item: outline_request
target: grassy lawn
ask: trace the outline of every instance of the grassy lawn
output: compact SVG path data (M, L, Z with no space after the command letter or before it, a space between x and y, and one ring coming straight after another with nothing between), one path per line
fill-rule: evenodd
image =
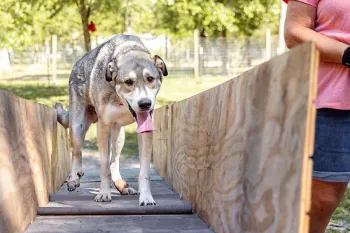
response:
M55 85L49 85L47 80L43 79L44 80L32 79L22 80L0 81L0 89L9 91L20 97L38 102L52 107L57 102L61 102L66 109L69 101L68 96L68 73L66 78L57 79ZM229 79L227 78L217 78L203 77L203 82L199 84L196 83L192 77L165 77L160 91L157 98L156 108L169 103L187 98L202 91L206 90ZM126 139L124 148L122 152L122 157L128 157L138 155L137 140L137 136L135 132L136 126L135 123L126 127L125 126ZM96 124L93 124L87 133L84 148L91 150L97 150L96 129Z
M333 215L331 220L330 225L327 230L326 233L349 233L350 231L350 190L349 187L346 191L344 196L339 206L335 211Z

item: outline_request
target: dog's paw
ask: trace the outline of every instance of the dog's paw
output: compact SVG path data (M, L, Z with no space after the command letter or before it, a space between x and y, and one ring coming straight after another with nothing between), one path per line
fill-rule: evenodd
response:
M111 191L109 190L110 191L104 190L100 190L98 194L96 196L94 200L97 202L111 202Z
M75 190L76 188L80 186L80 179L84 174L83 172L79 172L75 175L70 174L67 181L67 188L69 192L70 190L70 192Z
M128 183L125 181L121 179L116 181L115 180L114 185L118 191L119 191L121 195L136 195L139 193L136 190L131 187L129 187Z
M127 187L129 188L125 188L121 191L123 192L119 192L123 195L138 195L138 191L137 191L131 187Z
M79 180L80 179L84 176L84 172L81 171L76 174L79 176Z
M80 182L78 178L77 180L72 180L67 182L67 187L68 191L72 192L73 191L78 187L80 186Z
M156 205L156 203L153 198L151 194L147 194L149 195L141 195L139 199L139 205L142 206Z

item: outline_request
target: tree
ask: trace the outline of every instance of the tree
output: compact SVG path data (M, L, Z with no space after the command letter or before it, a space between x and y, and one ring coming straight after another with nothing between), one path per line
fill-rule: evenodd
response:
M222 68L226 70L228 52L226 37L237 37L242 36L246 37L246 54L249 54L250 41L247 37L252 36L260 28L264 25L273 24L278 26L279 0L175 0L157 0L154 7L157 17L157 27L161 28L160 33L166 33L171 34L175 37L192 36L193 31L196 29L200 31L200 37L221 37L221 52ZM201 47L205 49L206 40L200 39ZM204 61L200 58L200 67L203 66ZM245 61L249 64L248 56L247 55Z
M181 36L190 34L195 29L199 29L201 33L201 36L211 36L215 37L220 36L225 36L228 34L250 36L263 24L270 23L278 16L278 12L271 11L272 8L278 8L278 0L190 0L179 0L175 1L165 0L158 0L155 5L155 10L157 13L157 26L160 28L164 28L166 32Z
M40 9L46 11L49 15L48 17L51 22L60 17L65 17L61 13L69 9L75 8L77 13L79 13L86 51L91 50L91 38L88 26L90 22L90 16L95 14L100 15L106 14L112 12L118 13L120 6L120 1L116 0L55 0L33 0L32 2L35 7L39 10ZM63 20L67 21L67 17Z
M24 2L20 2L13 0L2 0L0 3L0 25L1 29L0 38L0 47L6 47L10 45L17 45L25 44L32 33L33 18L30 12L31 12L30 5Z

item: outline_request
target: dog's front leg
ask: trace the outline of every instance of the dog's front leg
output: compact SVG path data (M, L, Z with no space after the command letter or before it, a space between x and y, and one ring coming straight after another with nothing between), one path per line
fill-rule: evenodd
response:
M140 194L139 201L140 206L147 205L155 205L156 203L153 198L151 191L150 184L150 160L152 147L152 143L153 133L149 132L147 133L138 134L139 155L140 161L140 172L138 182L139 180L139 190Z
M107 202L111 201L111 193L110 182L111 178L110 165L110 132L111 128L110 125L104 124L100 119L97 124L97 137L99 149L100 157L100 162L101 166L100 171L100 180L101 178L100 190L98 194L95 198L95 201L100 202Z
M124 127L121 127L115 124L114 125L111 134L112 153L110 164L110 168L112 176L112 180L117 190L123 195L136 195L137 191L131 187L129 187L128 183L123 179L120 173L120 162L119 164L120 156L121 152L124 145L125 140L125 136Z

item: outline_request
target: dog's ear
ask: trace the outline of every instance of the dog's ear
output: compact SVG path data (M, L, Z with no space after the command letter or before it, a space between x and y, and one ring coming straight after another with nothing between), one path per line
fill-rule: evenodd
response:
M168 74L168 73L165 62L163 60L160 56L156 55L155 55L153 59L154 59L156 67L160 69L161 69L161 70L163 74L163 76L167 76Z
M116 59L111 59L107 66L106 71L106 81L110 82L111 81L115 78L117 74L117 70Z

